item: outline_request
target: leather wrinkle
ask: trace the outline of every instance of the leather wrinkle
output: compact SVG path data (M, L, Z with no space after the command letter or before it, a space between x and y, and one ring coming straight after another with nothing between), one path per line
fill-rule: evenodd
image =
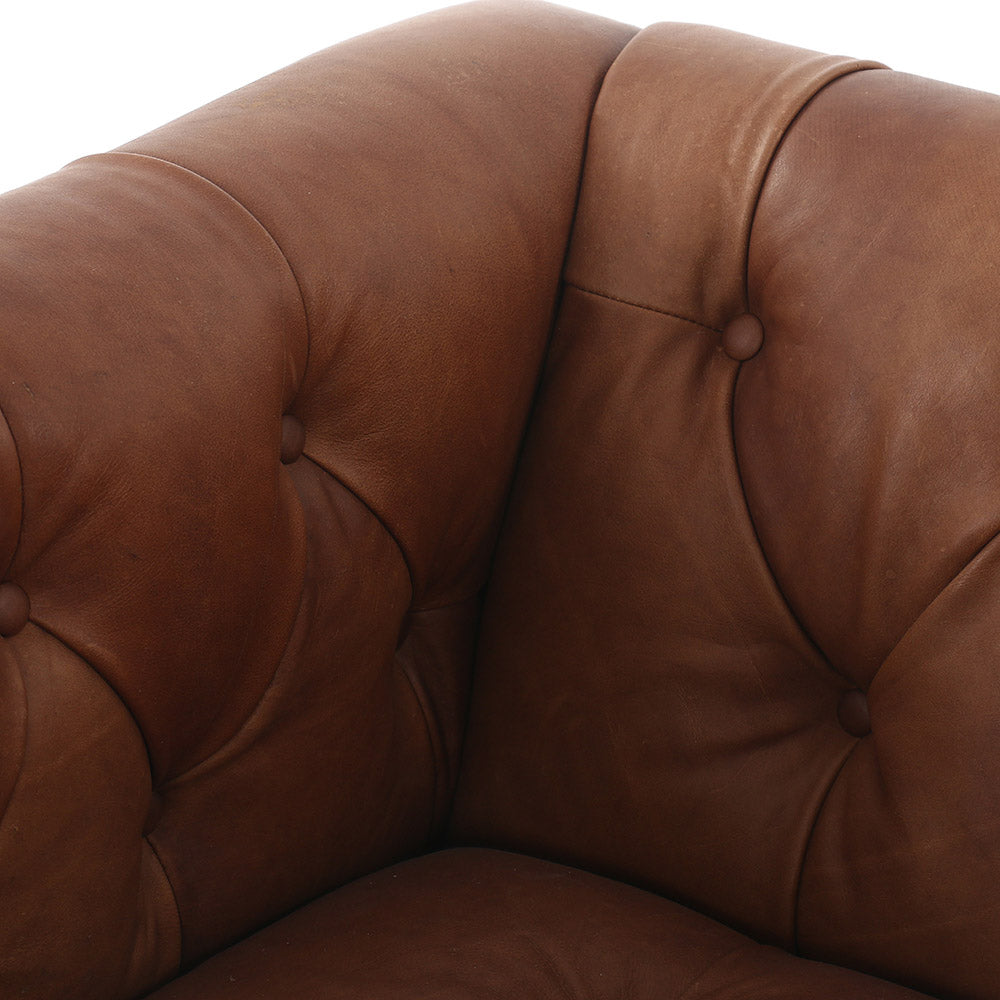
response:
M275 659L275 666L268 681L256 702L236 729L209 755L162 784L157 790L161 793L193 777L196 773L208 768L234 744L258 716L269 693L273 688L292 640L301 610L305 591L305 573L303 573L296 612L291 621L283 647ZM240 655L241 659L249 639L250 631L248 628ZM258 594L262 594L267 581L262 576ZM277 519L278 500L276 498L274 519Z
M0 417L6 426L12 442L18 470L19 484L21 496L17 538L9 560L3 568L2 579L6 577L14 563L20 548L23 534L24 516L24 469L16 438L1 405L0 406Z
M729 404L730 420L730 430L729 439L737 482L742 497L745 514L756 544L757 552L766 570L774 589L782 604L785 612L797 630L817 656L838 678L854 686L854 682L839 670L814 639L792 606L788 598L781 587L767 554L756 524L747 496L742 474L738 449L736 445L735 425L736 421L735 409L736 387L742 367L740 363L731 387Z
M143 839L148 846L160 869L167 886L170 892L176 917L176 923L178 934L179 949L176 963L174 963L175 974L179 974L183 966L183 956L186 951L186 943L184 939L184 925L181 914L177 893L170 875L152 838L152 834L147 835L143 834Z
M595 81L591 95L585 130L581 146L572 209L544 345L538 364L535 382L513 461L512 469L498 513L498 528L487 563L483 585L479 590L486 590L493 577L499 545L508 517L518 471L521 467L529 435L542 394L546 371L566 287L572 287L584 292L588 292L565 279L567 268L580 211L583 184L590 146L594 112L608 74L621 54L620 51ZM462 765L461 749L466 745L471 713L467 710L461 724L460 749L456 766L456 790ZM475 680L475 668L478 658L482 619L481 613L476 623L470 667L472 685ZM450 828L456 796L454 792L446 804L442 819L443 829Z
M29 622L62 646L95 674L115 697L129 716L140 737L147 756L147 765L151 783L154 767L146 733L140 723L137 716L128 702L98 667L74 648L72 644L50 627L32 617Z
M997 529L981 544L953 575L943 584L913 619L883 658L881 663L873 674L869 683L868 691L872 688L883 667L891 660L895 652L937 602L955 584L970 570L972 566L987 550L996 545L1000 545L1000 529Z
M474 600L480 595L481 587L466 595L456 599L449 599L439 604L431 604L412 608L406 613L410 616L420 615L450 609L470 602Z
M301 283L286 253L270 231L261 221L245 204L216 182L200 173L175 161L151 154L120 150L114 150L112 154L98 154L105 155L125 156L156 161L173 167L188 174L209 185L222 194L230 201L241 209L244 214L260 229L274 247L284 262L297 290L302 312L306 341L305 359L302 371L299 375L299 385L304 384L308 370L312 341L310 320Z
M303 451L300 460L305 459L328 476L341 488L363 506L390 538L398 550L407 572L409 578L411 602L416 591L415 576L410 557L401 540L385 519L366 498L318 459ZM435 610L429 607L423 610ZM454 603L449 600L448 604Z
M852 755L863 738L855 737L853 742L846 751L839 765L835 770L818 804L803 845L796 885L793 914L792 950L797 955L801 955L799 943L799 918L800 902L805 870L811 846L823 812L831 794Z
M743 942L711 960L684 988L675 1000L689 1000L695 996L695 991L699 989L707 976L729 958L741 951L760 946L753 942Z
M549 975L560 994L566 1000L578 1000L579 994L574 990L566 972L562 969L554 956L539 943L535 936L527 933L519 933L517 936L535 955Z
M584 293L610 300L615 302L673 318L699 327L709 332L721 334L721 329L713 327L701 321L655 306L626 299L613 294L585 287L570 281L565 281L566 285Z
M761 177L761 182L753 201L747 233L743 264L744 299L750 312L754 311L750 296L749 265L754 226L765 186L786 138L796 123L814 100L824 91L839 80L854 74L882 68L878 65L845 67L844 71L823 82L809 94L792 116L775 144Z
M444 753L443 744L443 735L437 719L432 710L426 690L422 682L410 665L404 665L398 669L407 682L421 713L425 727L431 758L433 776L431 792L431 808L429 812L426 842L430 843L437 825L436 808L440 789L442 765L441 758Z
M837 81L854 74L882 68L874 65L848 67L841 73L823 82L810 93L791 117L781 136L775 144L761 178L761 182L755 195L748 228L743 264L744 299L749 312L753 313L757 304L755 296L751 296L749 266L754 229L764 189L784 142L796 123L820 94ZM853 685L853 681L845 674L841 672L820 647L808 631L783 591L767 555L754 519L744 485L735 435L735 384L735 380L730 401L731 427L730 437L738 482L749 522L757 543L758 550L777 591L790 617L810 646L830 669L837 676Z
M211 766L241 735L259 714L266 699L281 671L281 666L295 631L295 627L301 608L305 585L304 578L300 591L298 611L292 622L284 647L277 658L275 668L267 685L245 719L226 741L205 758L169 780L160 787L161 792L190 779L198 772ZM303 452L299 460L304 459L331 478L334 482L363 507L390 538L398 550L409 575L411 596L414 590L413 576L408 557L399 539L367 501L315 458ZM432 724L427 717L427 710L419 693L414 689L414 694L424 718L435 764L435 793L438 786L437 761L430 729ZM450 601L438 607L431 607L406 612L411 615L437 610L468 602L477 595L473 594L459 601ZM404 669L408 682L412 689L414 682ZM261 581L261 591L266 581Z
M411 688L423 716L434 767L432 808L430 812L427 842L431 843L436 829L445 829L450 819L452 802L446 800L440 817L435 815L443 769L447 759L446 739L440 720L433 710L433 704L420 677L407 665L400 668ZM473 602L479 597L479 590L459 600L452 600L440 605L411 610L406 615L411 618L420 615L449 609ZM478 641L478 625L477 621L476 638L473 645ZM470 669L475 660L474 649Z
M300 612L304 593L305 581L303 576L296 613L293 617L282 649L276 658L274 668L256 703L249 711L245 719L239 724L234 732L205 760L210 759L233 743L246 728L250 721L257 713L260 706L273 686L294 632L297 619ZM260 606L268 581L262 573L259 579L253 607L246 620L253 621ZM248 627L244 632L243 640L234 662L234 672L243 663L250 641L252 629ZM280 494L276 492L271 521L271 532L272 538L279 518ZM189 773L201 764L196 764L184 773ZM174 781L182 776L177 775L170 781Z
M525 421L515 454L511 474L508 480L505 495L500 507L498 522L501 527L497 534L488 563L484 584L492 578L502 526L506 523L518 470L521 466L530 428L541 396L545 373L552 344L562 307L562 301L566 287L572 287L584 292L588 291L568 281L565 277L580 211L583 184L590 146L594 112L608 75L624 48L619 53L596 79L590 97L585 131L580 152L572 210L564 247L547 332ZM473 662L475 662L478 645L479 631L478 627L473 647ZM598 296L602 293L589 292Z
M23 777L27 746L27 717L25 717L25 724L22 728L19 758L17 772L10 788L10 792L4 800L0 801L0 829L1 831L10 803L14 797ZM8 659L13 662L21 681L22 702L27 713L27 697L24 680L24 673L20 663L16 657L12 656Z

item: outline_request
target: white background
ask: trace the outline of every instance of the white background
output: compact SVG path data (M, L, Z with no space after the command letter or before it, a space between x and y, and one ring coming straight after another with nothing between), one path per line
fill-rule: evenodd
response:
M39 0L0 0L0 192L25 183L78 157L118 145L239 86L340 39L447 4L414 0L361 0L349 3L309 0L199 0L77 0L68 4ZM665 19L713 24L823 51L875 59L899 69L1000 94L1000 7L995 0L956 0L946 3L887 3L876 0L648 0L571 0L570 5L641 26Z

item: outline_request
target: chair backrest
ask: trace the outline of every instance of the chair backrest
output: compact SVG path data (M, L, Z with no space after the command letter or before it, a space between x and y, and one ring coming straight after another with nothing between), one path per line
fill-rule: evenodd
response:
M551 324L577 193L588 121L603 73L635 29L553 7L475 3L357 39L303 61L110 154L87 159L0 199L0 859L0 995L73 1000L131 997L239 936L352 877L423 849L441 830L453 786L482 587Z
M994 997L1000 978L1000 803L1000 543L1000 336L1000 98L687 24L661 25L638 33L609 71L595 111L561 309L499 547L484 613L469 730L451 835L567 861L659 890L769 941L947 996Z

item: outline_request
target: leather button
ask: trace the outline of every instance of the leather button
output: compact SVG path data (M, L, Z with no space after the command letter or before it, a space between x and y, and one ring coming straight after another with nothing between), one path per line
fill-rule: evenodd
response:
M763 343L764 331L761 321L754 314L746 313L735 318L726 325L722 333L722 346L727 355L734 360L742 362L748 360L758 353Z
M296 461L301 455L305 446L306 434L304 426L295 416L285 415L282 419L281 436L280 459L283 464L290 464Z
M22 630L28 621L30 610L30 604L28 596L22 588L16 584L10 582L0 583L0 635L7 637L13 636Z
M867 699L863 691L856 689L847 691L842 696L837 709L838 720L841 726L848 734L860 738L869 734L871 730L870 716Z

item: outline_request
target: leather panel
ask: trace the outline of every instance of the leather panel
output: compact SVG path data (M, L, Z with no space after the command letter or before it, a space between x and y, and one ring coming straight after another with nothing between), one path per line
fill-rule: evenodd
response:
M750 524L736 468L730 429L731 395L738 366L723 353L712 330L568 288L511 502L485 611L465 753L452 830L454 839L541 854L660 890L769 940L792 945L800 862L821 797L854 742L837 723L837 704L847 685L806 640L775 586Z
M646 28L633 38L608 73L594 112L578 213L566 269L567 280L582 287L719 328L746 308L746 257L752 217L765 172L784 131L809 98L835 78L876 64L818 53L701 25L662 23Z
M434 13L340 44L236 92L123 147L178 162L221 185L260 219L285 252L302 288L311 334L308 370L295 411L309 428L311 453L375 510L402 545L415 580L414 607L431 607L466 599L482 585L548 332L574 209L590 112L605 70L636 29L546 4L477 3Z
M496 851L449 851L419 859L370 876L312 904L217 957L152 996L149 1000L271 1000L290 995L306 1000L371 997L387 1000L433 997L437 1000L518 1000L522 998L586 1000L620 997L630 1000L802 1000L920 1000L919 994L846 970L801 960L762 946L669 901L580 871Z
M121 701L86 663L43 630L33 625L3 642L5 657L14 661L23 680L26 722L20 775L0 822L0 896L4 901L4 915L0 923L0 996L92 996L96 987L106 996L130 996L176 970L181 946L178 917L172 894L142 833L150 794L149 762L141 735Z

